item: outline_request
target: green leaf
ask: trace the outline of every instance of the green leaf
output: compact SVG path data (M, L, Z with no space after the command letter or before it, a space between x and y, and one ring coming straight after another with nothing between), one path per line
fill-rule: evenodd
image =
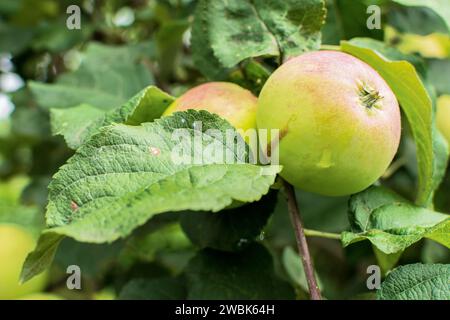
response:
M290 279L294 283L306 292L309 292L309 288L307 283L307 279L304 270L303 264L298 253L291 247L286 247L283 251L282 255L282 259L283 265ZM316 272L315 276L317 280L317 283L320 289L323 290L323 286L322 282Z
M97 280L102 279L112 266L116 264L120 253L124 246L124 241L117 241L111 244L89 244L77 242L69 238L65 238L59 246L54 259L54 264L59 267L62 272L66 273L67 266L74 265L79 266L82 271L82 275L84 279L88 278Z
M0 43L0 52L9 52L15 55L20 53L26 49L32 41L35 31L32 29L21 26L16 26L9 24L7 24L2 21L0 24L0 37L2 40Z
M67 50L87 40L92 35L93 27L87 21L83 21L82 28L78 29L61 28L62 25L65 25L67 17L62 16L53 21L49 21L45 24L40 25L37 29L37 34L33 39L32 48L37 51L44 51L59 52Z
M200 0L197 6L192 32L192 46L194 62L205 75L212 78L220 76L227 68L231 68L247 58L262 56L279 56L283 59L311 50L318 49L320 42L320 31L326 15L325 5L323 0L298 1L294 0L279 1L275 0L233 0L225 2L221 0Z
M395 2L404 6L415 7L424 7L428 8L432 10L441 17L443 21L447 26L448 31L450 32L450 3L446 0L392 0Z
M160 74L163 79L169 78L173 73L178 64L181 50L183 43L183 35L190 25L187 20L176 20L167 22L161 26L155 36L157 44L157 52Z
M163 252L167 253L174 252L192 247L192 244L186 236L178 223L168 223L160 227L144 234L134 235L129 239L128 238L126 249L128 254L138 257L138 260L152 262L158 253Z
M377 292L377 299L382 300L450 300L450 288L449 284L450 274L450 265L436 264L409 264L411 265L400 266L390 273Z
M450 223L449 219L448 219L443 222L435 226L426 236L426 237L435 241L447 247L448 248L450 248L450 236L449 238L450 230Z
M0 223L16 224L21 226L25 228L29 231L36 236L38 236L40 232L45 226L44 221L43 213L36 207L32 206L25 206L17 204L13 205L5 203L0 200Z
M66 108L86 104L105 110L109 110L121 105L143 88L153 83L153 77L143 60L151 49L148 45L142 45L118 47L113 47L91 42L84 53L82 63L76 71L61 75L55 84L49 84L32 81L29 82L29 86L40 106L47 109L54 108Z
M361 47L374 50L390 61L406 61L412 64L415 68L421 79L425 78L427 74L427 66L423 58L419 56L411 54L407 54L403 53L394 47L387 44L383 42L368 38L354 38L349 41L352 45L356 45Z
M122 289L118 298L120 300L179 300L186 299L186 288L181 278L167 278L143 279L134 279L128 282Z
M367 20L369 16L367 9L369 5L374 4L380 5L372 0L368 3L363 0L334 0L328 5L327 23L324 28L324 36L325 40L333 40L343 39L341 40L350 39L356 37L369 37L378 39L382 39L383 35L383 31L378 29L369 29L367 26Z
M77 149L95 130L94 128L101 127L106 112L86 104L83 104L78 106L65 109L50 109L51 125L51 130L54 135L62 135L64 138L68 146L73 149Z
M265 83L271 74L271 70L262 64L257 62L253 59L249 59L242 63L240 68L234 72L230 74L230 78L231 82L237 83L241 86L250 90L257 96L262 89Z
M217 116L204 111L189 110L139 126L116 124L103 128L79 149L57 173L49 186L49 201L46 216L49 229L42 234L45 238L67 236L82 242L101 243L114 241L129 234L157 214L170 211L197 210L218 211L228 206L235 200L243 202L251 202L259 200L268 191L280 169L279 167L265 167L249 164L245 143L235 129L224 120ZM227 163L208 152L211 144L227 150L229 157ZM47 243L41 241L32 257L28 259L24 268L33 270L32 264L46 251L41 247ZM173 159L174 150L187 149L191 157L183 163L175 163ZM200 142L204 147L192 149L192 140L201 133L203 137ZM181 140L172 135L175 129L180 129L183 135ZM224 139L233 133L234 140L231 144ZM217 130L221 137L208 130Z
M102 127L115 123L124 123L132 125L138 125L144 122L150 122L161 116L164 111L174 100L174 98L154 86L150 86L142 90L122 106L109 111L102 110L89 105L83 104L75 107L63 109L51 109L51 119L52 131L55 135L59 134L63 135L69 147L76 149Z
M194 244L201 248L213 248L218 250L233 251L240 249L247 245L257 238L266 224L275 207L277 197L276 192L271 192L261 200L257 202L245 205L237 208L224 210L218 213L204 212L189 212L181 214L181 224L184 231Z
M38 142L42 140L51 138L50 125L48 115L44 110L37 108L19 108L15 109L11 116L12 123L11 128L12 133L25 140L26 141L34 142Z
M389 254L387 254L381 251L375 246L373 246L373 248L377 262L381 269L383 274L385 274L393 268L397 264L403 253L403 251L399 251L395 253Z
M413 65L406 61L391 61L370 45L371 41L360 42L356 40L349 42L342 42L341 47L343 51L353 55L366 62L379 72L389 85L398 99L410 125L417 149L418 173L419 171L417 203L421 205L429 205L433 193L436 186L435 180L437 180L435 168L436 167L433 146L432 111L432 101Z
M49 267L53 260L57 250L60 242L62 241L64 237L60 235L54 233L48 232L44 230L39 239L35 249L27 256L22 269L20 277L20 280L22 283L27 281L39 274Z
M349 204L349 220L353 231L363 232L369 229L369 227L371 216L376 209L382 206L397 202L404 202L403 198L387 188L377 187L372 187L351 197Z
M275 274L272 258L265 248L260 245L253 244L243 251L238 253L228 253L207 249L200 252L191 260L185 271L188 285L188 299L208 299L212 300L245 299L259 300L266 299L294 299L294 291L287 283L277 278Z
M410 33L422 35L427 35L438 32L441 33L446 33L448 29L446 24L436 12L428 8L424 7L420 8L416 7L401 7L397 8L393 8L387 12L388 25L392 25L396 29L402 33Z
M210 11L208 1L202 0L197 3L194 19L191 29L191 36L192 58L198 69L206 76L211 79L224 79L228 70L223 66L215 55L212 45L212 39L208 35L208 31L210 27L210 23L209 19Z
M433 127L433 141L434 163L434 172L432 182L432 188L433 192L429 196L427 204L432 206L432 202L435 194L442 182L445 177L448 164L449 156L449 146L446 139L438 129L435 124Z
M450 94L450 59L444 59L442 60L430 60L428 63L429 68L428 71L428 79L433 85L436 89L438 95Z
M450 251L444 246L436 242L426 239L423 246L421 254L421 260L425 263L430 263L428 264L437 263L450 263Z
M29 231L36 236L38 236L40 232L44 227L44 218L42 213L36 206L26 206L21 204L20 201L21 194L25 187L29 182L28 178L20 176L16 176L15 178L9 180L9 181L0 183L0 224L6 223L7 224L16 224L21 226Z
M342 241L344 246L363 240L369 240L377 249L386 254L394 254L402 251L414 243L425 237L432 239L450 248L450 242L448 236L450 229L450 220L449 215L437 212L421 207L416 206L387 189L380 187L372 187L352 197L349 204L350 210L349 216L353 232L346 232L342 233Z

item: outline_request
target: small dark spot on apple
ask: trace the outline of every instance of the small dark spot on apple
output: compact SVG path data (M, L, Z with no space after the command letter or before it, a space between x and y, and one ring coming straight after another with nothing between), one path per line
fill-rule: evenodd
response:
M288 131L288 126L285 127L280 130L280 134L279 137L280 141L287 135Z

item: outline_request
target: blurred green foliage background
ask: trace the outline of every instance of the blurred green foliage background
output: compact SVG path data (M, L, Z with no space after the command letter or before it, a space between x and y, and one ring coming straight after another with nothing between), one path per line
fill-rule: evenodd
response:
M153 83L176 97L189 88L207 80L197 69L192 60L190 45L190 29L196 0L39 0L1 0L0 5L0 218L14 210L33 218L22 223L31 228L42 228L47 196L47 186L53 174L73 153L60 136L52 136L49 109L75 106L86 101L101 108L115 107L126 101L145 86ZM46 291L71 299L111 298L118 296L140 298L132 287L140 285L132 279L154 279L153 285L163 288L176 286L171 279L184 277L183 270L195 253L195 247L182 231L177 214L167 214L145 226L129 238L109 245L89 245L65 239L58 251ZM436 89L429 92L434 98L450 93L450 40L445 22L433 11L427 8L402 6L392 1L346 0L329 0L327 4L328 14L322 37L323 44L336 45L341 40L357 37L368 37L383 41L391 47L412 56L423 69L424 80ZM368 297L365 283L367 266L376 263L372 248L368 242L362 242L343 249L337 240L310 238L310 244L324 296L330 299ZM255 238L273 253L277 275L295 286L298 298L306 298L306 285L296 280L298 258L293 254L294 240L282 195L274 196L274 212L263 232ZM338 233L349 228L347 217L347 198L328 198L298 191L306 228ZM381 181L409 199L413 199L417 175L414 144L407 136L403 141L398 157L398 167ZM448 250L425 239L410 248L402 255L400 263L427 262L450 262ZM83 271L83 290L68 291L65 285L65 267L76 263ZM383 30L369 30L366 25L367 5L381 5ZM450 212L450 174L446 178L438 193L436 207L443 212ZM67 6L77 4L82 10L80 31L66 28ZM231 73L227 80L236 82L254 91L259 89L246 73L253 70L244 68ZM261 61L269 71L276 67L272 60ZM237 250L246 250L247 239L243 238ZM175 291L178 295L168 297L183 297L183 291ZM405 136L409 130L405 122Z

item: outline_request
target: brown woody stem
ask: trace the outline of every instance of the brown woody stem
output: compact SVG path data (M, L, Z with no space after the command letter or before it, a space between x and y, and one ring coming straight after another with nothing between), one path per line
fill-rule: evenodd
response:
M292 185L287 182L288 181L283 180L283 183L287 199L288 209L293 227L294 228L298 249L303 265L309 289L310 296L311 300L320 300L322 299L319 287L318 286L315 277L313 265L308 246L303 225L295 195L295 191Z

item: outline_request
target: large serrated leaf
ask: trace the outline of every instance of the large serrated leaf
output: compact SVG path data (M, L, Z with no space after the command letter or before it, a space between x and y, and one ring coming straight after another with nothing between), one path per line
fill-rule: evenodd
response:
M440 169L441 165L435 162L445 160L444 157L438 156L434 153L444 154L440 150L434 150L437 145L434 141L436 139L433 129L433 118L432 101L413 65L406 61L391 61L390 58L385 56L386 52L380 52L377 45L377 41L365 39L356 39L349 42L342 42L341 47L343 51L353 55L366 62L379 72L389 85L397 97L406 116L410 125L417 148L417 156L419 177L418 186L417 204L429 206L431 203L435 189L439 184L443 177L443 173Z
M320 0L297 1L293 0L280 1L274 0L233 0L229 1L215 0L200 0L195 15L192 36L192 46L194 60L204 74L212 78L220 76L224 70L232 67L247 58L268 55L286 58L320 47L320 30L324 22L326 13L324 1Z
M399 267L391 272L383 283L381 287L377 292L377 299L382 300L450 300L450 287L449 283L450 275L450 265L438 264L412 264Z
M80 105L75 107L59 109L51 109L51 122L53 134L59 134L63 135L69 147L76 149L100 128L115 123L124 123L132 125L138 125L144 122L150 122L160 117L166 108L174 101L173 97L154 86L149 86L141 91L123 105L114 109L107 111L85 104Z
M390 191L381 187L371 187L363 192L353 196L350 201L350 219L353 232L346 232L342 233L342 241L345 246L363 240L369 240L377 249L386 254L394 254L402 251L414 243L425 237L432 239L450 248L450 243L448 235L450 232L450 220L449 215L432 211L422 207L418 207Z
M238 133L224 120L205 111L188 110L150 123L145 123L140 126L117 124L103 128L81 147L56 174L49 187L49 201L46 217L49 228L44 232L36 250L26 260L22 279L26 280L36 274L35 270L40 270L52 260L41 258L48 253L41 246L48 246L53 250L52 244L65 235L82 242L101 243L114 241L129 234L156 214L171 211L193 210L218 211L228 206L235 200L243 202L252 202L258 200L267 193L280 169L276 167L262 167L248 163L247 147ZM222 143L221 147L232 153L230 162L217 162L215 155L205 152L212 143ZM174 163L172 156L176 147L188 149L192 157L186 163ZM215 129L228 137L231 131L235 139L231 145L210 132L209 129ZM191 140L203 133L203 139L199 139L204 148L192 148ZM182 129L184 135L182 141L172 135L175 129ZM33 266L37 260L41 267ZM195 159L201 159L200 163L196 164Z

